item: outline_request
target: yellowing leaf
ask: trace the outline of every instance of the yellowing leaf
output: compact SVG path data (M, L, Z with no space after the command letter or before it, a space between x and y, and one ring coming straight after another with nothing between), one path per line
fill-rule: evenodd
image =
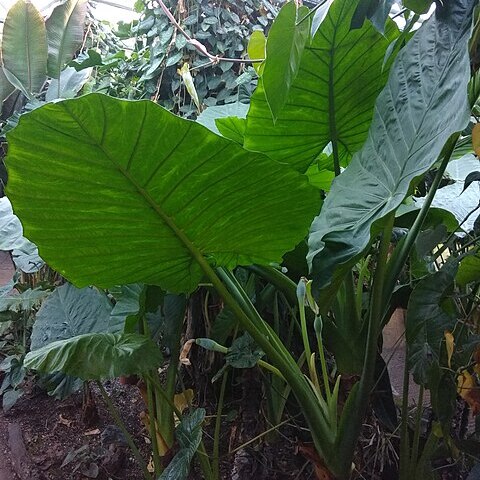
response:
M188 63L184 63L181 69L177 69L177 73L181 76L189 94L197 107L198 111L201 112L201 108L197 92L194 83L193 79L190 72Z
M445 331L444 334L446 345L447 355L448 367L451 368L451 360L454 350L454 337L452 333L448 331Z
M476 123L478 124L475 124L472 130L472 143L473 149L476 155L480 157L480 123Z
M194 393L192 389L188 389L179 394L175 394L174 399L174 404L177 409L181 412L183 413L184 410L190 405L191 405L194 395Z
M477 415L480 411L480 386L476 384L476 382L474 378L467 370L463 370L457 379L457 390L459 395L467 402L471 409L473 415Z
M252 60L257 59L265 59L266 55L266 38L263 32L259 30L254 30L250 38L248 43L247 50L248 55ZM256 62L252 64L254 68L258 75L261 75L263 68L263 61L261 62Z

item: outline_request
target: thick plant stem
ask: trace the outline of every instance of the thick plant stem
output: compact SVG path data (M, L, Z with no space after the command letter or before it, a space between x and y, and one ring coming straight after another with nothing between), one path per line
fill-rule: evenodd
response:
M146 464L132 437L128 431L118 412L105 389L100 381L96 382L102 397L115 423L122 432L137 462L143 471L144 477L147 480L152 480L152 477L149 472Z
M401 427L400 444L400 455L399 476L399 480L408 480L410 452L410 443L408 429L408 410L409 388L409 373L407 361L407 357L406 356L404 367L403 389L402 400Z
M213 455L212 461L213 479L218 480L220 479L219 472L219 451L220 439L221 417L223 409L224 400L228 376L228 369L226 369L223 375L222 382L220 389L220 393L218 402L217 409L214 432Z
M157 476L161 474L162 468L162 464L160 459L160 455L157 434L157 430L158 426L156 417L155 412L154 395L152 383L148 380L146 380L147 396L148 407L149 427L149 433L151 438L152 446L152 452L154 465L155 475ZM162 433L160 429L160 436Z
M342 428L338 437L337 455L344 459L343 465L344 469L341 473L340 478L348 478L351 461L362 426L364 417L368 406L370 393L373 386L378 339L381 321L383 317L383 292L388 254L394 221L394 212L387 217L383 232L376 264L376 268L370 307L367 338L366 351L361 377L354 399L354 408L348 410L352 416L346 421L342 421Z
M420 437L421 423L423 408L424 386L420 385L416 414L415 419L415 428L412 448L410 464L410 478L414 477L418 458L419 445Z
M384 299L385 305L389 301L398 278L407 260L415 241L419 234L428 213L434 197L442 179L443 175L453 153L457 141L461 133L456 133L450 137L440 166L437 171L434 179L420 211L407 235L405 240L395 251L385 279Z
M252 306L247 305L247 301L240 291L235 290L236 286L226 271L222 269L217 270L218 274L210 267L204 258L202 267L212 283L227 304L236 315L242 326L253 338L266 354L270 360L280 371L289 384L301 407L309 425L316 448L334 474L341 469L342 460L333 451L334 441L333 434L325 418L320 409L314 392L291 355L271 328L263 320ZM227 282L233 293L225 286L222 280Z

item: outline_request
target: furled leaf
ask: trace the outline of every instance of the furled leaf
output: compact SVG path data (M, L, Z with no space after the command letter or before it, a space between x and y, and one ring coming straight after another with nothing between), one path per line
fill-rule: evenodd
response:
M265 59L266 55L266 38L263 32L259 30L252 31L247 48L247 52L250 59ZM252 64L257 74L261 74L262 66L261 68L263 62L257 62Z
M50 373L58 371L87 380L104 379L139 374L158 367L162 359L160 350L151 339L143 335L135 334L90 333L73 337L66 340L58 340L27 354L24 363L24 367Z
M47 59L47 44L45 24L41 15L31 2L24 0L18 0L8 11L3 28L2 47L3 70L8 80L28 97L40 91L46 79Z
M47 71L49 76L55 79L59 79L62 70L66 63L70 61L77 50L81 45L83 39L85 19L87 10L87 0L66 0L65 2L57 6L47 20L46 25L48 45L48 56Z
M287 99L288 93L298 73L303 50L309 36L310 26L308 19L301 21L309 11L307 7L297 7L296 2L288 2L281 9L271 27L268 36L266 47L266 59L263 66L261 81L265 97L271 117L275 123Z
M408 348L408 363L416 383L423 385L428 385L432 371L438 364L445 331L453 331L456 321L455 315L446 310L444 303L453 286L457 267L457 262L449 262L441 270L419 282L413 291L409 300L406 321L406 337Z
M136 102L114 99L98 93L79 98L46 105L22 116L19 125L8 134L9 150L6 162L9 172L8 191L16 212L21 217L26 232L40 247L42 258L80 288L92 284L107 288L116 284L141 282L159 285L171 291L192 291L203 277L200 262L232 267L241 264L276 262L303 237L315 209L317 192L304 178L289 168L256 153L245 152L239 145L214 134L196 123L175 116L151 101Z
M42 305L36 316L31 338L31 349L36 350L55 341L68 339L83 334L99 332L117 332L123 330L123 325L113 324L113 329L110 320L112 305L104 293L94 288L88 287L79 289L70 284L64 284L56 289Z
M378 33L372 25L367 23L359 30L349 31L349 23L356 5L350 0L336 0L331 6L325 19L311 42L305 46L297 76L291 86L285 104L274 125L261 84L257 88L252 98L247 121L244 146L252 151L260 151L277 160L288 163L303 173L331 141L345 167L353 153L360 149L366 138L372 116L375 99L385 84L389 70L381 71L384 55L389 42L397 35L397 28L390 22L385 37ZM332 159L330 169L334 170Z
M377 99L375 113L367 141L361 151L357 153L348 168L335 180L318 217L314 221L310 231L308 260L312 270L316 292L332 284L332 290L368 246L371 240L382 227L382 220L399 206L407 194L412 180L426 171L433 165L450 135L463 129L469 122L467 87L469 79L469 58L467 48L474 0L459 0L437 8L435 15L424 24L399 54L392 68L388 84Z
M448 331L445 331L444 334L446 344L447 356L447 363L449 368L451 369L451 361L454 350L455 344L454 337L452 333Z
M206 411L200 407L190 414L183 417L175 432L175 436L180 448L178 452L167 467L157 480L186 480L189 472L192 459L200 444L202 437L202 424L204 420Z

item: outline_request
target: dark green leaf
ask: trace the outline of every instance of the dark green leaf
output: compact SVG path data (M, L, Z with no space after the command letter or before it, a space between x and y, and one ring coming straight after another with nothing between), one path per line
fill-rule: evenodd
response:
M366 23L361 30L349 31L349 23L356 4L350 0L336 0L333 4L311 43L306 45L302 56L298 75L292 84L284 107L274 125L261 85L256 89L251 101L244 144L247 149L263 152L275 160L288 163L303 173L331 141L338 153L341 164L347 165L351 156L364 144L372 116L375 99L387 81L388 71L382 71L383 58L388 45L399 32L391 21L385 37L378 33L372 25Z
M245 333L234 341L229 349L225 357L226 364L234 368L253 368L264 355L262 351L248 333Z
M186 480L190 469L190 465L194 455L199 447L202 437L202 424L204 420L206 411L202 408L198 408L189 415L184 415L175 432L176 439L180 447L180 449L168 466L158 478L157 480Z
M356 155L347 169L334 182L320 214L314 221L310 231L308 260L312 268L316 292L330 285L334 291L345 274L369 245L370 241L382 227L382 220L399 206L407 194L412 180L426 171L433 165L450 135L463 129L469 122L469 111L466 92L469 79L469 59L467 47L470 31L473 0L463 0L449 3L444 7L438 7L434 17L428 20L399 54L392 69L389 82L377 100L375 113L369 136L362 150Z
M480 171L477 171L469 173L465 179L464 186L462 192L466 190L474 181L480 181Z
M87 287L79 289L70 284L64 284L56 289L42 305L36 316L31 338L31 349L36 350L54 341L68 339L83 334L99 332L117 332L123 329L123 323L111 323L110 318L112 307L105 294L94 288Z
M379 32L384 33L386 22L393 4L397 2L397 0L360 0L351 21L351 29L357 29L362 27L366 19L369 19Z
M458 265L456 262L449 262L441 270L419 282L411 294L408 306L406 321L406 337L408 348L408 363L416 383L427 386L431 380L432 370L437 369L445 330L453 331L456 321L455 316L445 310L444 303L452 289Z
M48 55L47 72L49 76L55 79L60 78L60 73L65 65L70 61L77 50L81 45L84 33L84 26L87 9L87 4L86 0L67 0L55 8L46 22L47 37L48 43Z
M99 53L92 49L89 49L87 53L88 55L87 57L77 61L73 61L69 63L69 67L70 66L76 69L75 70L79 71L86 68L103 65L102 57Z
M3 28L2 47L3 70L8 80L28 97L40 91L46 79L47 59L47 44L45 24L41 15L32 3L22 0L18 0L10 9L7 14Z
M93 284L106 288L116 284L141 282L159 285L172 291L192 291L204 275L198 262L208 261L224 266L276 262L303 237L315 209L317 192L304 178L289 168L256 153L247 152L235 143L213 134L197 123L176 117L151 101L132 102L94 94L47 105L22 116L19 125L8 134L9 150L6 162L9 169L9 196L29 235L40 247L42 258L79 287Z
M297 7L296 2L288 2L282 7L269 32L266 47L266 59L264 63L261 80L266 101L270 110L274 123L287 100L289 91L297 75L304 47L309 36L310 26L309 21L296 22L308 13L308 7Z
M419 14L423 14L427 13L431 6L434 2L434 0L403 0L403 6Z
M37 350L28 353L24 362L25 367L43 372L51 373L58 371L87 380L104 379L139 374L158 367L162 359L160 350L150 338L137 334L91 333L53 342Z

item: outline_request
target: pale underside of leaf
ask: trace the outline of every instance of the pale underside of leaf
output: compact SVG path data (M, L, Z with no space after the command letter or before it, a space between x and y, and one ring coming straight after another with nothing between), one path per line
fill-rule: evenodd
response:
M331 284L334 272L340 278L367 247L373 235L381 228L380 220L398 207L405 197L413 179L421 175L433 165L450 135L461 130L468 124L469 114L466 89L469 78L469 61L467 49L471 20L472 0L452 2L444 9L437 8L436 16L425 23L396 59L388 83L376 102L374 117L365 146L352 160L351 164L334 182L320 214L314 221L311 228L308 259L312 269L317 291Z

